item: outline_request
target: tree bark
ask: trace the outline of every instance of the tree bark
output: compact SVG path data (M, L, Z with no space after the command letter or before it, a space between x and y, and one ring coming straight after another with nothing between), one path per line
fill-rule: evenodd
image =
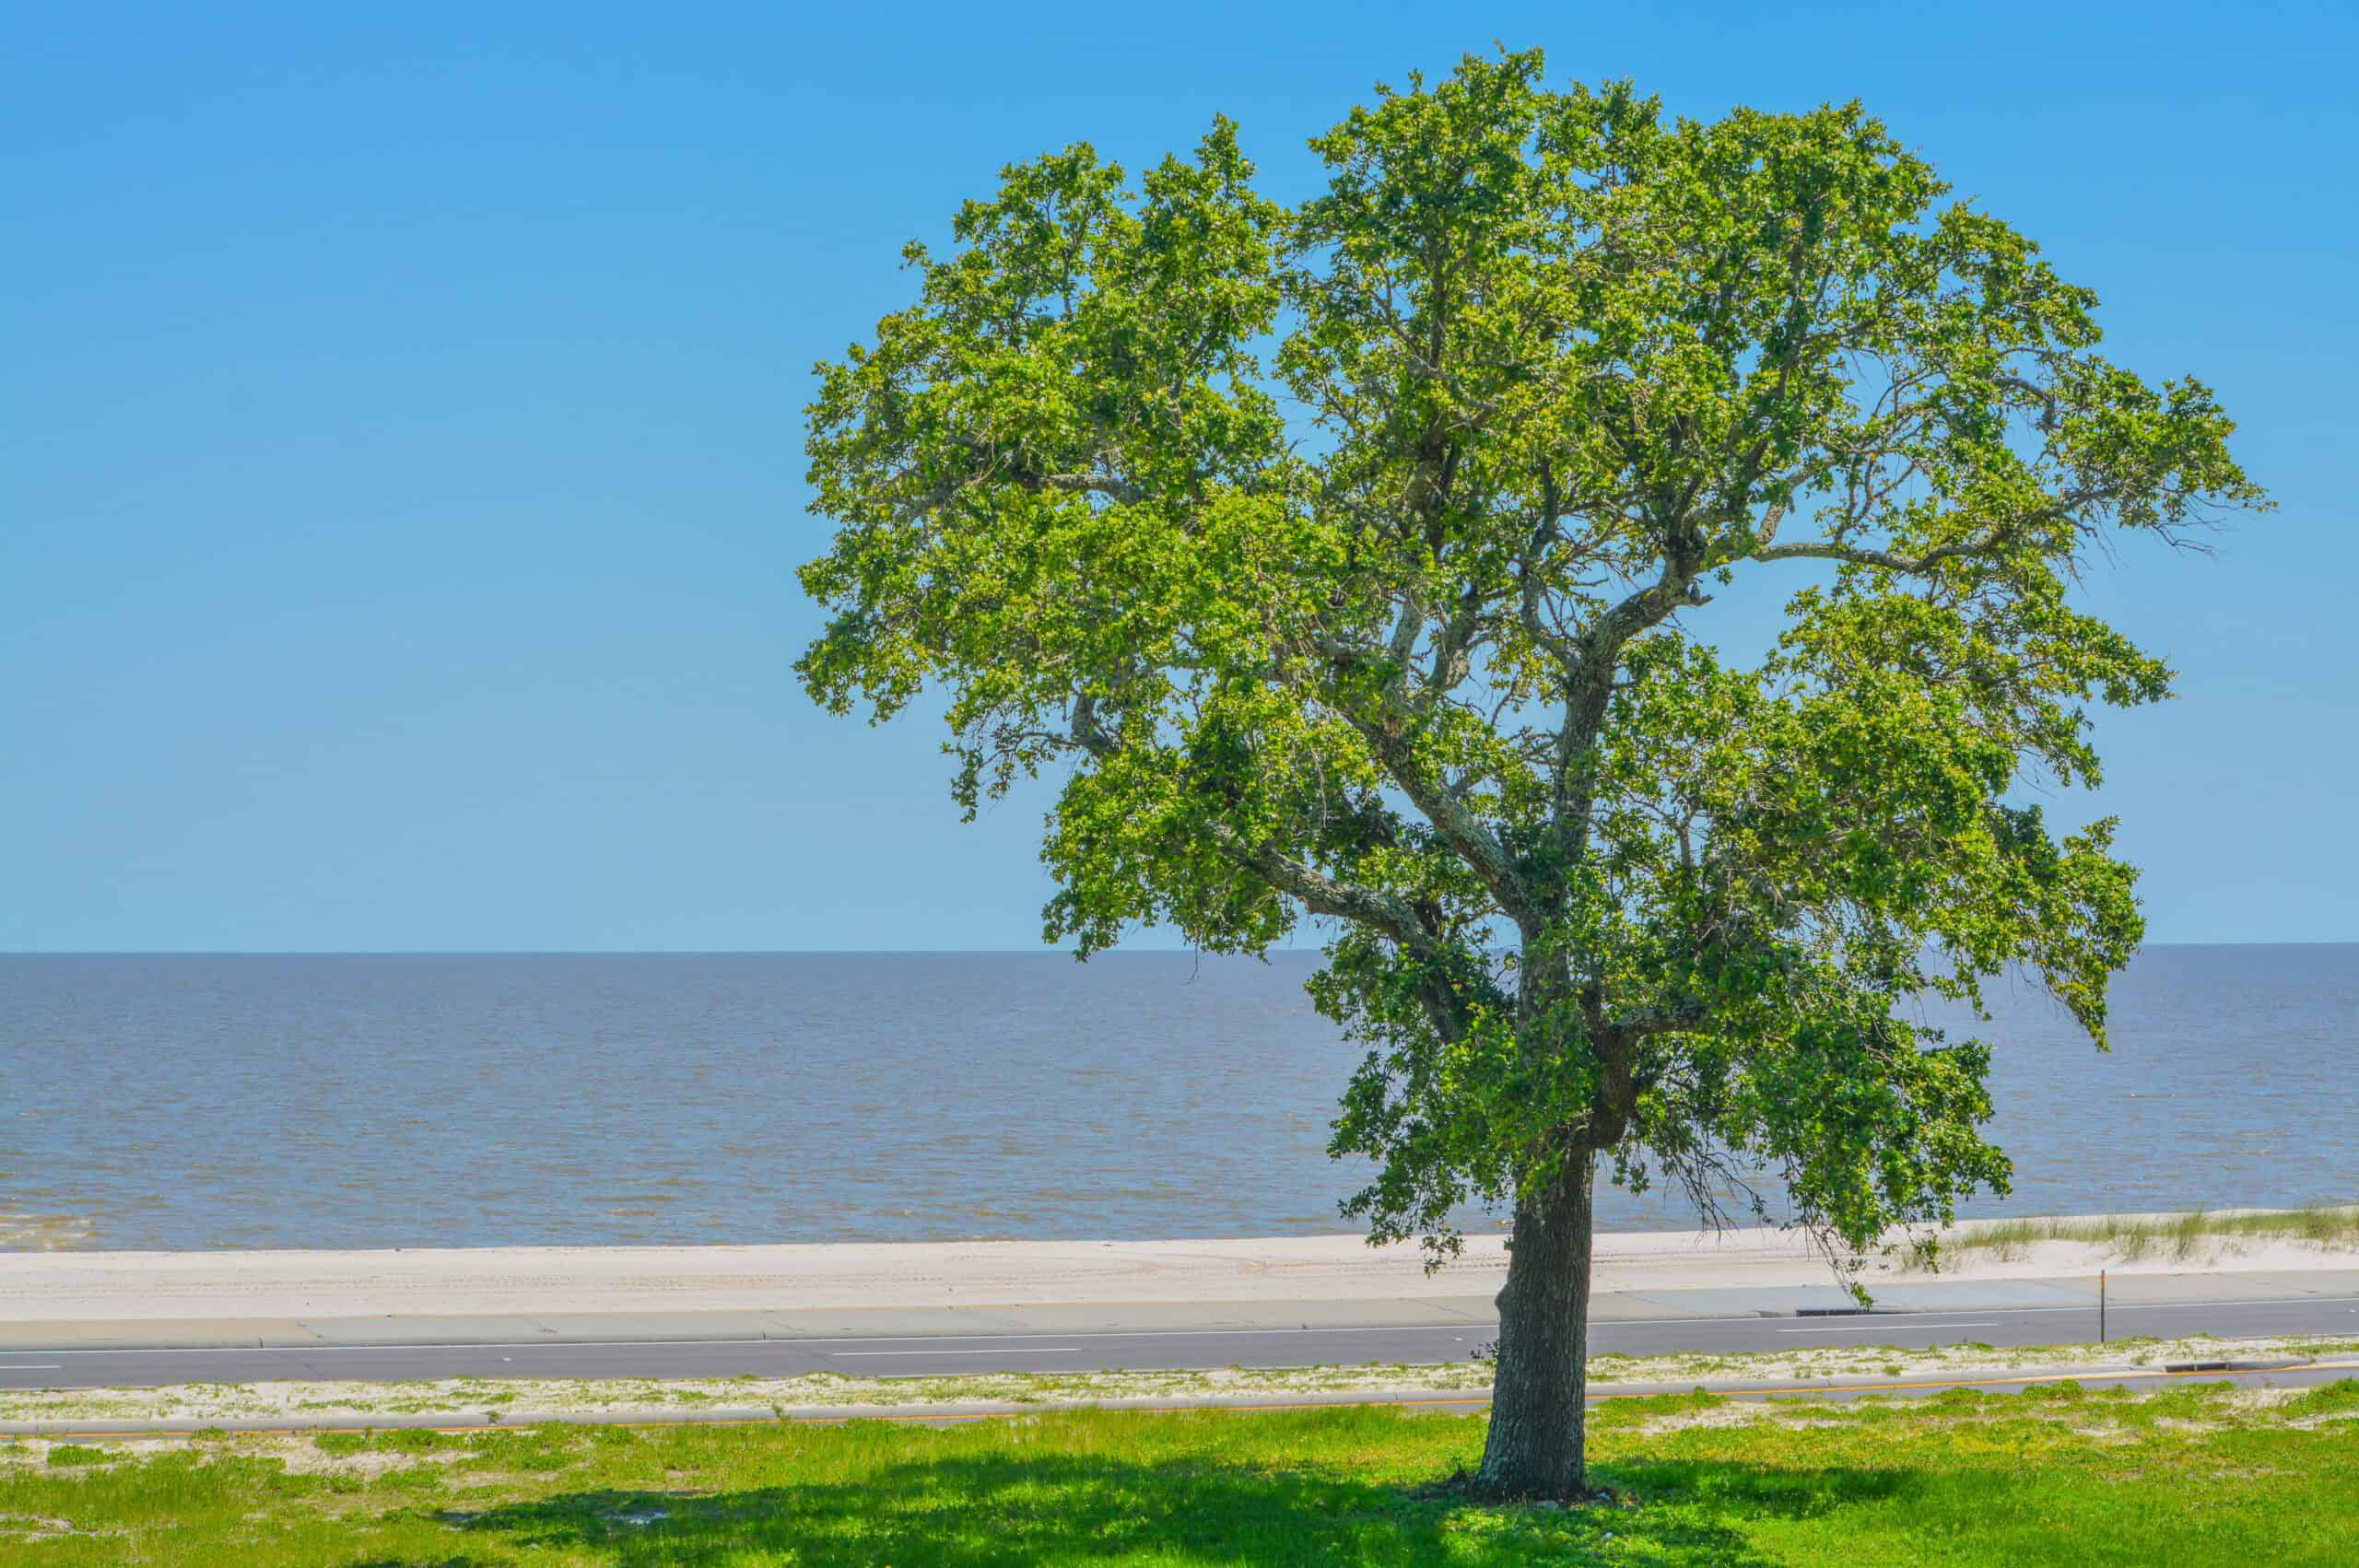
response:
M1584 1146L1572 1151L1554 1183L1516 1207L1508 1279L1496 1300L1500 1321L1486 1447L1475 1485L1485 1494L1507 1498L1579 1499L1586 1494L1584 1457L1587 1322L1591 1267L1595 1151Z

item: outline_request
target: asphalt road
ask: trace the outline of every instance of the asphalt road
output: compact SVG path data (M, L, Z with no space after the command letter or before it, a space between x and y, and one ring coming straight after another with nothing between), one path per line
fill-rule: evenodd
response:
M1485 1325L1463 1323L1421 1327L1096 1331L911 1338L846 1335L805 1339L487 1342L434 1345L311 1345L232 1349L0 1350L0 1388L151 1387L194 1382L239 1384L267 1380L389 1381L456 1377L653 1377L781 1376L823 1371L856 1375L932 1375L1013 1371L1053 1372L1443 1363L1471 1355L1492 1336ZM1700 1317L1594 1322L1591 1351L1641 1354L1787 1350L1837 1343L1920 1348L1967 1341L2001 1346L2088 1342L2098 1338L2094 1307L2050 1306L1939 1312L1878 1312L1856 1316ZM2112 1305L2107 1319L2109 1336L2359 1336L2359 1295Z

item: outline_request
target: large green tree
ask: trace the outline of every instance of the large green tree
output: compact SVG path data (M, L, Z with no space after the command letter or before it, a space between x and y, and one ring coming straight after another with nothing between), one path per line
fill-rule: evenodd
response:
M1708 1202L1766 1172L1802 1222L1857 1248L2008 1179L2006 1158L1982 1139L1989 1051L1908 1023L1912 998L1969 999L2003 970L2036 973L2101 1044L2107 977L2137 947L2142 922L2107 822L2060 834L2030 792L2096 781L2088 709L2163 698L2167 668L2072 602L2076 570L2116 532L2179 537L2220 509L2261 502L2224 444L2233 427L2199 381L2148 382L2098 356L2091 292L2060 279L2019 232L1964 202L1858 105L1675 120L1625 85L1549 90L1532 53L1467 59L1448 80L1381 92L1311 144L1329 171L1321 193L1294 207L1261 196L1229 123L1133 181L1083 145L1006 170L998 193L960 209L949 254L911 247L918 298L830 365L809 416L813 509L838 530L803 580L833 617L798 669L822 704L886 717L938 689L965 808L1047 769L1062 779L1042 851L1058 882L1046 931L1090 954L1139 922L1167 922L1208 950L1259 952L1311 916L1329 935L1316 1003L1370 1050L1345 1093L1332 1147L1373 1161L1373 1181L1347 1204L1381 1239L1422 1235L1444 1257L1470 1204L1513 1215L1481 1491L1578 1495L1594 1178L1682 1183ZM1775 646L1740 658L1711 641L1713 595L1749 591L1786 597Z

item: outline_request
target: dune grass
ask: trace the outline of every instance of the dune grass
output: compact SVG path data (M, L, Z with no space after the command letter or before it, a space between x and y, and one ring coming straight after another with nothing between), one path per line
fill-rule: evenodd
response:
M2036 1218L1978 1222L1958 1227L1939 1239L1941 1255L1971 1250L1994 1250L2004 1256L2042 1241L2072 1241L2104 1246L2127 1261L2155 1256L2185 1260L2233 1241L2294 1241L2342 1248L2359 1248L2359 1204L2322 1204L2290 1210L2217 1213L2201 1210L2168 1216L2122 1216L2094 1219Z
M679 1429L557 1427L485 1433L220 1437L147 1453L79 1453L54 1466L41 1443L0 1444L0 1559L12 1563L463 1564L1249 1564L1351 1563L1746 1565L1849 1562L1939 1563L2347 1562L2359 1515L2359 1381L2286 1394L2195 1384L2143 1396L2061 1385L2008 1396L1957 1390L1931 1399L1842 1405L1679 1396L1601 1406L1593 1420L1594 1472L1621 1500L1599 1508L1484 1507L1417 1495L1417 1485L1474 1459L1481 1420L1361 1408L1287 1412L1064 1412L941 1429L883 1424Z

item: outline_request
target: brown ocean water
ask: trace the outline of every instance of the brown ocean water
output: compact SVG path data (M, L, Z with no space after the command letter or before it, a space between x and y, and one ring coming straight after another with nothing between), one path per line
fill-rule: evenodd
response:
M1171 954L1109 954L1084 966L1061 954L0 956L0 1247L189 1248L1261 1235L1347 1230L1335 1207L1360 1176L1322 1152L1337 1094L1359 1053L1312 1012L1300 989L1315 956L1282 954L1267 965ZM2099 1056L2044 995L2014 986L1994 995L1996 1137L2016 1160L2013 1195L1972 1204L1975 1213L2096 1212L2359 1198L2359 945L2154 947L2116 982L2114 1052ZM1678 1227L1694 1220L1667 1196L1612 1193L1600 1212L1614 1229Z

